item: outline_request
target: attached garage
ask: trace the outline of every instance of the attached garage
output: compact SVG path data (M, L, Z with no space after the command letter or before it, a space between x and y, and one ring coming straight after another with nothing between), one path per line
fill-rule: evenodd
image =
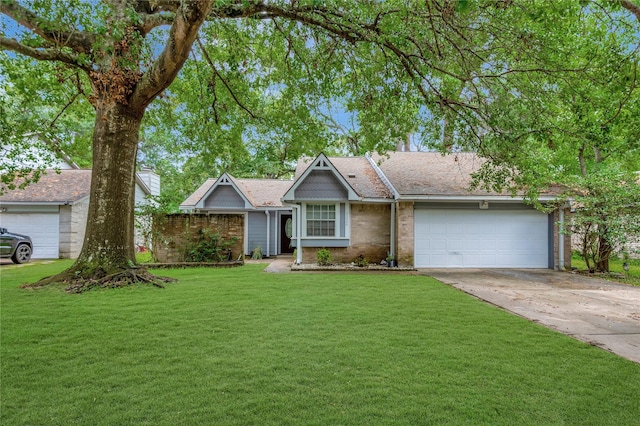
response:
M0 227L4 227L13 232L31 237L33 244L33 259L59 258L59 217L58 206L50 206L51 211L40 212L0 213Z
M416 206L414 213L414 256L415 268L547 268L553 266L549 254L553 246L552 235L549 230L552 225L548 215L525 206L493 205L486 209L479 209L477 202L457 208L434 208Z

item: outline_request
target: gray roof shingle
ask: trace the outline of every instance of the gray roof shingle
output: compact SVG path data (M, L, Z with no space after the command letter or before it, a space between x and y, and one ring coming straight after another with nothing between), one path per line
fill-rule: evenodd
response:
M274 207L276 208L283 207L281 200L282 195L290 188L292 181L288 180L266 179L242 179L236 178L227 173L227 175L255 208L268 207ZM199 202L218 180L218 179L209 178L181 204L181 207L192 208Z
M9 190L4 194L0 196L0 203L6 202L9 203L17 202L26 203L51 203L56 204L73 203L90 195L91 175L91 170L80 170L70 169L68 170L62 170L58 173L54 170L47 170L37 183L33 183L29 185L24 189Z
M452 196L475 195L499 195L480 189L470 191L471 174L479 169L484 160L472 153L452 153L444 155L432 152L391 152L386 155L375 155L373 158L398 192L402 195L441 195Z
M392 194L380 178L369 162L365 157L328 157L329 160L343 177L360 197L365 198L392 198ZM301 176L311 163L313 159L307 158L299 159L296 169L296 179Z

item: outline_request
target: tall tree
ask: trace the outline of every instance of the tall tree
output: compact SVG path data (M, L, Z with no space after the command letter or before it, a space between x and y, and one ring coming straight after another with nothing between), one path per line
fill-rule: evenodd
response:
M227 156L238 156L240 160L247 154L244 139L273 132L272 140L289 140L274 146L286 161L286 151L297 154L307 142L327 137L326 128L317 120L329 109L321 107L337 100L357 121L357 138L352 139L356 151L388 148L414 128L438 140L446 123L447 146L492 147L506 134L512 142L533 131L524 117L509 112L509 99L517 98L529 116L540 116L547 106L540 93L530 89L538 78L576 73L589 65L587 56L568 67L559 49L568 47L561 42L565 30L577 20L581 8L573 2L534 2L441 0L376 2L344 0L327 1L199 0L180 1L106 0L101 2L29 1L6 0L0 3L0 12L15 23L2 29L0 45L6 52L3 60L52 62L78 76L76 85L96 111L91 147L93 172L88 226L83 249L75 265L53 280L130 280L134 263L133 236L134 173L143 120L150 109L149 126L163 127L168 113L178 116L176 129L165 128L164 139L181 143L181 153L191 157L208 150L223 168ZM261 136L248 153L270 149ZM145 136L142 146L154 147L155 141ZM169 88L180 73L182 84ZM165 104L174 111L160 111ZM193 95L180 97L191 89Z

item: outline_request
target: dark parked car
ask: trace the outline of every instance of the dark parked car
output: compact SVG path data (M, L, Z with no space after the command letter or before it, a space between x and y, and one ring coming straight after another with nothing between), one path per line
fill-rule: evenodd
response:
M33 247L31 238L27 236L8 232L7 228L0 228L0 258L11 258L12 261L17 264L25 263L29 261L31 257Z

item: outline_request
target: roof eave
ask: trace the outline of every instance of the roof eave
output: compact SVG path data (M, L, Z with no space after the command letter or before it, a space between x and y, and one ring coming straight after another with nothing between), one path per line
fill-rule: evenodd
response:
M401 194L397 201L481 201L485 200L494 201L503 201L522 202L525 198L522 196L517 196L513 197L508 195L419 195ZM558 198L554 196L545 195L538 197L538 200L543 201L552 201Z

